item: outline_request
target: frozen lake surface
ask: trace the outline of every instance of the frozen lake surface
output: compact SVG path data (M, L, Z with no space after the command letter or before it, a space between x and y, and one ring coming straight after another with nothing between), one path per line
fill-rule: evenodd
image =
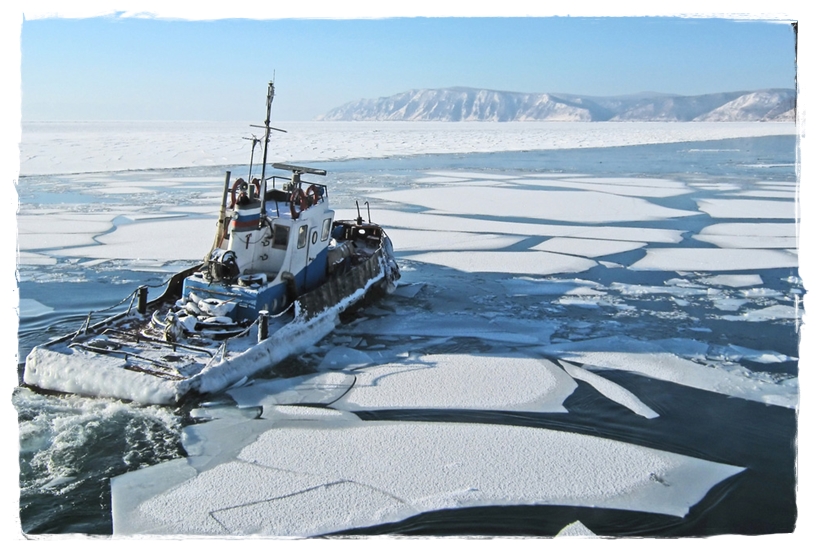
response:
M791 532L796 520L795 448L802 296L795 217L795 137L787 125L492 125L364 126L303 126L299 136L282 144L282 161L320 161L338 217L356 217L355 200L386 228L394 243L403 276L396 293L345 316L337 330L304 354L235 389L179 409L140 407L109 400L40 394L20 387L12 398L21 418L21 521L30 533L80 533L303 536L343 533L469 534L554 536L562 531L609 536L694 536ZM217 156L194 158L202 143L183 145L173 161L171 131L132 133L123 144L106 128L49 128L25 134L19 187L20 356L47 338L75 329L88 313L117 303L141 283L156 288L174 272L201 259L212 239L225 168L242 175L248 152L211 147ZM81 144L77 155L59 154L53 163L41 158L53 140Z

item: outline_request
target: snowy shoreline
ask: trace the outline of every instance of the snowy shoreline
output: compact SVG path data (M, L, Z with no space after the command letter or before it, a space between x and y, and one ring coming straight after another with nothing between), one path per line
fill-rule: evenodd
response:
M458 122L280 122L276 125L288 132L273 132L271 143L272 162L347 160L357 158L379 158L428 154L491 152L606 147L717 140L735 138L796 134L796 123L752 122L726 123L681 122ZM250 155L251 141L244 139L261 133L246 122L161 121L23 122L20 149L20 175L24 176L245 164Z

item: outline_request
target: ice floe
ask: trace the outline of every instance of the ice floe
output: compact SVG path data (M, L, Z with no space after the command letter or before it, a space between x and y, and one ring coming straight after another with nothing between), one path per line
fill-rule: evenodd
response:
M483 272L517 274L545 275L559 273L575 273L585 271L597 265L594 261L584 258L540 251L504 252L498 254L491 252L472 251L465 254L453 252L430 252L404 255L406 257L421 262L448 267L466 272Z
M559 238L552 238L539 245L534 246L533 249L538 250L581 256L593 258L635 250L646 246L645 242L612 241L597 239Z
M629 269L638 270L686 271L739 271L763 269L797 267L798 259L796 254L784 250L719 248L715 249L685 248L654 248L648 250L645 257L631 265Z
M701 278L700 281L705 284L733 287L744 287L762 285L763 281L761 276L757 274L746 274L744 275L719 275Z
M744 470L736 467L586 435L527 427L465 423L360 421L352 418L330 420L323 427L317 417L311 422L301 419L254 422L255 432L220 460L191 466L195 457L125 474L112 480L113 526L116 537L151 534L184 535L307 537L404 519L423 512L468 506L538 504L604 507L684 516L715 484ZM219 420L185 430L211 432ZM234 427L228 422L220 432Z
M592 288L597 288L603 286L598 283L579 279L545 279L526 277L515 277L511 279L504 279L500 282L507 290L508 294L524 296L539 296L564 295L576 292L577 289Z
M566 526L556 534L556 537L576 537L595 538L598 536L579 521L576 521Z
M738 321L759 322L779 320L792 319L796 320L802 317L803 312L797 307L779 304L764 308L747 311L739 315L724 315L719 318L731 321Z
M661 180L642 178L623 179L613 178L585 178L581 180L573 179L524 179L514 180L515 184L534 185L545 188L563 188L598 192L624 196L650 198L661 198L672 197L690 193L694 191L681 183L668 180Z
M356 378L353 388L332 406L339 409L353 411L359 410L443 408L549 412L566 412L562 403L574 390L575 384L560 368L546 360L513 354L505 356L475 355L425 355L419 360L362 368L354 371Z
M119 259L148 259L169 261L174 260L201 260L211 244L216 230L215 222L211 219L186 218L137 224L130 224L117 227L115 231L95 238L102 245L63 248L52 253L59 257L77 257Z
M792 223L729 223L725 224L716 224L705 227L699 234L693 237L698 240L711 243L722 248L751 248L755 249L766 248L777 249L796 248L797 244L796 225Z
M234 399L239 406L244 407L257 406L266 409L276 405L308 404L312 405L331 404L344 395L355 383L355 376L339 372L330 372L314 375L308 375L290 379L257 380L249 385L226 391L228 395Z
M442 250L464 251L469 250L494 250L511 246L521 241L523 237L517 237L502 235L470 233L447 231L442 239L436 232L406 230L402 229L389 229L388 234L392 241L400 243L400 252L408 252Z
M603 395L629 409L633 412L648 419L656 418L660 415L646 405L635 395L621 386L587 370L565 362L562 365L567 373L574 378L586 382Z
M796 219L795 201L748 199L730 199L701 199L697 201L699 209L714 218L774 219Z
M439 213L450 213L472 216L491 216L504 218L529 219L591 223L603 223L658 220L697 215L697 212L664 207L637 197L627 197L592 191L534 191L512 188L501 188L477 187L469 189L467 200L462 200L461 190L448 187L437 187L425 189L397 190L374 194L378 199L425 207Z
M29 251L93 245L93 236L110 231L113 227L113 220L117 214L98 213L70 214L62 212L57 214L44 211L42 212L33 212L27 215L18 215L17 219L18 229L18 243L21 250Z
M590 240L659 243L678 243L682 241L682 230L643 227L570 225L562 225L531 223L520 223L490 219L478 219L448 214L414 213L385 209L377 209L377 220L388 220L388 227L413 230L413 231L464 232L480 234L498 234L547 237L570 237ZM356 211L337 209L337 219L354 219L357 215ZM440 240L440 235L425 233L429 246ZM530 191L535 195L536 191Z
M622 335L574 342L553 344L539 349L541 353L579 364L588 368L611 369L631 372L645 376L708 391L782 407L795 408L798 403L798 381L793 378L774 380L760 373L756 373L742 367L717 368L715 364L705 365L679 356L676 349L666 348L662 343L636 340Z

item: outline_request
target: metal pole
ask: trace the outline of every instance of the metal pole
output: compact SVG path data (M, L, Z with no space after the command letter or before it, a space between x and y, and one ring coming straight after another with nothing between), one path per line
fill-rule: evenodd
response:
M225 180L220 211L215 238L209 256L204 260L208 260L214 250L219 247L223 234L226 215L226 202L229 188L231 173L230 171L226 171Z
M148 290L146 286L140 286L138 289L138 296L137 309L138 313L143 315L146 313L147 299Z
M271 80L268 84L268 88L266 114L266 118L264 122L265 130L264 140L263 159L261 179L261 214L259 222L259 228L263 226L265 214L266 190L266 184L265 171L267 162L268 146L270 138L270 124L271 106L274 96L274 84Z
M268 338L268 311L264 310L259 312L258 323L258 341L259 343Z

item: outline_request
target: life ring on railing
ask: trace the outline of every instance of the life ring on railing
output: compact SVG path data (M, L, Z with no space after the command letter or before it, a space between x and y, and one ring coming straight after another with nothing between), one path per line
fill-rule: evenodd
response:
M301 212L307 209L309 205L307 196L301 188L297 188L292 191L290 199L290 208L292 219L298 219ZM296 208L296 204L299 209L298 211Z
M322 190L318 186L313 184L306 190L306 197L310 206L316 204L321 199L323 195Z
M241 178L238 178L234 183L231 189L231 202L229 208L231 209L235 207L237 203L244 204L246 203L244 201L248 200L248 192L249 184ZM252 183L256 188L255 196L259 198L261 191L261 186L259 178L253 178Z

